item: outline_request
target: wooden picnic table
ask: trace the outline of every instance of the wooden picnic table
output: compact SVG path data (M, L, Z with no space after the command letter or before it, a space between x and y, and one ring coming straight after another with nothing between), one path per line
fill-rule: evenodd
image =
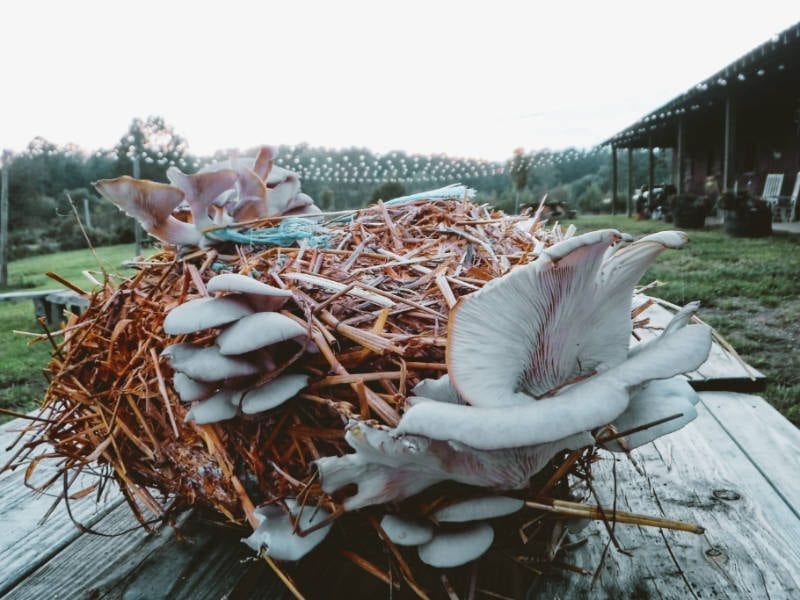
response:
M759 396L732 391L702 391L696 420L681 430L633 452L634 460L606 453L595 467L595 486L605 505L612 506L615 470L618 509L696 523L706 528L703 535L617 524L614 537L625 552L609 547L609 536L603 524L595 521L573 536L562 561L593 573L600 566L596 578L568 571L539 576L527 593L528 598L800 598L800 481L797 477L800 460L800 431ZM265 563L251 558L253 553L240 542L243 531L212 524L199 512L181 516L178 536L171 527L150 535L139 528L118 494L110 493L98 504L90 497L70 503L74 519L105 534L135 529L117 537L102 537L77 530L61 504L42 524L41 519L53 502L51 495L37 495L22 486L22 472L6 472L0 478L0 597L12 599L69 598L290 598ZM736 389L764 376L737 363L721 348L716 346L708 362L689 377L697 387L714 387L717 379ZM19 420L0 426L0 467L9 459L8 447L25 423ZM657 306L647 310L654 324L663 323L670 313ZM331 590L329 597L354 597L345 590Z

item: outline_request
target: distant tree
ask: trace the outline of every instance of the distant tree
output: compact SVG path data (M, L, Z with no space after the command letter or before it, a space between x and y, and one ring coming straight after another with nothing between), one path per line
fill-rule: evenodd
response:
M176 165L185 171L187 146L187 141L159 116L149 116L145 121L135 118L114 149L116 160L114 169L117 176L133 174L134 168L134 161L139 160L139 176L145 179L166 182L165 172L169 166Z
M397 182L388 182L383 184L372 192L370 202L377 202L377 200L388 200L405 195L405 187L401 184Z

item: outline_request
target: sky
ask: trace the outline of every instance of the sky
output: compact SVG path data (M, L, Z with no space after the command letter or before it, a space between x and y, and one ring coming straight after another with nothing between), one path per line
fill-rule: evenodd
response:
M800 2L764 0L750 5L701 0L546 2L532 0L359 2L353 0L197 3L142 0L120 2L4 1L0 46L0 147L20 151L37 135L59 144L74 143L88 150L113 147L136 116L160 115L188 140L191 152L203 155L222 149L278 144L369 148L379 153L393 150L503 160L517 147L532 149L594 146L800 19Z

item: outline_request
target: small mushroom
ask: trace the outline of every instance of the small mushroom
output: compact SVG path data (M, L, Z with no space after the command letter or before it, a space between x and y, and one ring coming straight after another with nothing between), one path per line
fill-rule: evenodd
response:
M165 243L179 245L196 245L200 243L203 234L192 225L181 221L172 216L173 210L181 204L185 196L181 190L171 185L136 179L128 176L123 176L115 179L106 179L95 182L94 186L100 194L130 216L138 220L146 231Z
M165 333L172 335L188 334L228 324L252 314L253 310L241 299L234 296L228 296L220 298L198 298L181 304L169 312L165 318L163 326Z
M243 354L276 343L298 337L303 338L306 334L306 328L295 321L279 313L271 312L259 312L242 318L221 333L216 340L222 354L229 355Z
M512 514L522 509L524 501L516 498L501 496L485 496L463 500L447 506L436 511L432 516L439 522L466 522L490 519Z
M225 292L237 292L245 295L252 306L261 311L271 311L278 310L292 295L292 291L272 286L245 275L230 273L224 273L211 278L206 285L208 293Z
M185 422L195 421L198 424L207 424L214 423L235 417L237 413L237 409L231 402L232 391L228 390L222 390L209 398L201 401L193 405L187 413L184 419Z
M299 391L307 385L308 376L297 374L281 375L274 380L241 394L241 409L244 414L255 414L275 408L296 395ZM238 402L238 398L234 398L234 402Z
M227 190L233 187L237 178L236 172L230 169L226 169L207 173L200 173L192 175L185 174L173 165L166 172L167 177L172 184L183 191L190 208L195 227L202 229L214 225L209 215L209 211L216 199Z
M274 187L270 187L268 193L267 198L268 212L270 216L281 215L288 210L287 208L292 200L300 191L300 181L296 175L290 174L284 180Z
M209 397L214 393L216 386L212 384L197 381L180 372L175 372L173 379L173 387L182 401L187 403L202 400Z
M232 215L235 221L239 222L264 217L268 215L267 192L267 188L264 182L251 170L239 170L236 185L239 197L238 201L234 207Z
M277 148L270 146L262 146L256 156L252 170L262 181L267 182L274 165L274 160L277 155Z
M450 568L459 566L476 559L483 555L492 544L494 537L494 530L490 525L484 522L478 522L457 531L437 533L431 541L418 547L418 553L421 560L427 564L437 568Z
M183 373L192 379L203 382L216 382L231 378L253 375L259 373L259 368L252 363L241 358L221 355L217 346L202 347L186 343L170 345L161 354L167 358L171 367L176 371Z
M433 539L434 535L434 530L432 526L426 522L414 519L405 518L397 515L387 514L382 519L380 525L387 536L394 544L402 546L416 546L427 543Z
M295 561L301 559L325 539L331 528L330 523L305 535L295 533L294 522L281 507L272 505L256 508L256 515L263 518L260 524L248 538L241 541L258 553L263 549L268 556L277 560ZM287 499L286 504L292 516L297 520L298 528L301 532L318 525L330 517L330 513L322 507L299 507L295 499Z

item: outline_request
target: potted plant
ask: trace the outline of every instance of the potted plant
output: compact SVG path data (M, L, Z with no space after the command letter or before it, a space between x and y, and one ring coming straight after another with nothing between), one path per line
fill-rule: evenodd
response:
M705 218L707 213L704 198L688 193L683 193L672 196L669 201L670 213L676 226L681 228L702 229L705 224Z
M723 212L725 232L736 237L764 237L772 234L772 215L769 205L762 199L753 197L749 192L743 191L738 193L726 192L721 195L719 202L719 207Z

